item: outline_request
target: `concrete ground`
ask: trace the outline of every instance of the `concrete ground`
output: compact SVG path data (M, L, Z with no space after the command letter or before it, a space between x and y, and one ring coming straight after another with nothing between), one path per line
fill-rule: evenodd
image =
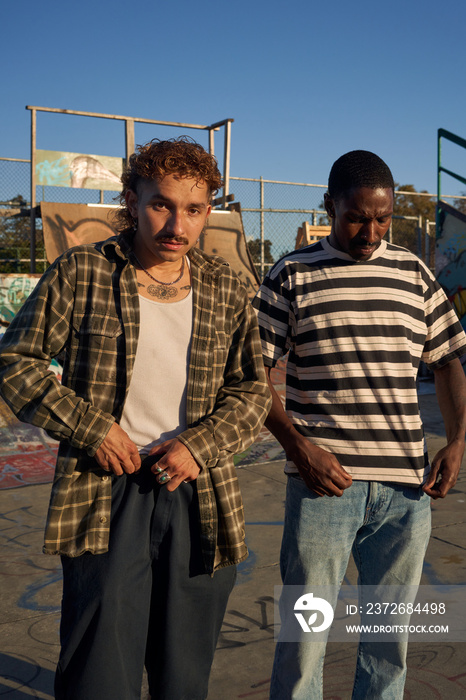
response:
M48 483L36 483L42 478L37 469L30 485L14 487L20 483L28 483L27 475L21 475L13 465L14 460L5 458L0 466L6 488L0 483L0 565L1 581L0 612L0 697L6 700L51 699L53 695L53 673L58 654L58 635L61 576L59 559L41 554L43 528L50 487ZM239 459L238 472L245 504L249 558L239 568L237 584L230 599L219 642L211 678L209 700L267 699L274 648L274 585L280 585L278 562L282 528L285 483L283 454L268 432L264 430L255 445ZM466 582L466 544L465 531L466 473L464 469L459 481L446 500L432 502L433 530L424 568L423 583L435 585ZM409 671L404 700L463 700L466 696L466 645L461 643L429 643L411 643L409 653ZM350 700L356 648L353 643L329 643L325 671L325 700ZM431 457L444 443L443 423L429 383L421 387L420 399ZM0 453L9 453L5 429L16 435L22 428L6 424L3 415L3 428L0 432ZM356 580L354 565L350 564L347 575L348 583ZM39 439L38 449L50 452L50 446Z

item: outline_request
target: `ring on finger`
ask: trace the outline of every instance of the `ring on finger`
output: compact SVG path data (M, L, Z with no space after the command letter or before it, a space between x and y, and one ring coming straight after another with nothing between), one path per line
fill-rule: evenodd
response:
M166 483L171 480L172 477L166 472L163 472L158 478L159 483L162 484Z

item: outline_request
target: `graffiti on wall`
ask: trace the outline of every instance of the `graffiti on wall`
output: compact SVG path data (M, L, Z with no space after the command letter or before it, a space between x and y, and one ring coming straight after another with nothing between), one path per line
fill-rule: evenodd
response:
M12 320L26 299L37 284L39 277L38 275L22 275L13 274L9 275L0 275L0 322L2 326L7 326Z
M115 157L43 150L37 149L36 154L36 184L47 186L62 186L66 187L109 190L117 191L121 189L121 176L123 168L123 159Z
M435 262L436 276L456 311L464 328L466 329L466 216L452 207L442 202L440 207L439 226L439 234L436 241L436 251Z
M8 489L33 484L50 482L53 477L58 443L37 427L19 422L4 401L0 399L0 489ZM0 275L0 339L18 311L38 282L39 275L12 275ZM60 381L62 372L61 366L53 359L50 368Z

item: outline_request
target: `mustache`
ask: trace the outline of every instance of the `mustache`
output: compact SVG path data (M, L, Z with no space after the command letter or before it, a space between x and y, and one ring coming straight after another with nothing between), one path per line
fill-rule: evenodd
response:
M376 241L372 243L368 243L368 242L361 238L356 237L352 239L350 243L351 247L357 247L376 248L380 245L381 241L381 238Z
M165 234L161 234L154 239L157 241L163 241L185 245L189 245L189 242L185 237L181 236L172 236Z

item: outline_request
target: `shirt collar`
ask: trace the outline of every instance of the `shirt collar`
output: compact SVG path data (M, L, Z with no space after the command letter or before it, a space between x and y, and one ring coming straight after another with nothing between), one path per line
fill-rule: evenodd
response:
M369 258L365 260L358 261L353 258L349 254L334 247L329 243L328 238L322 238L322 245L325 251L330 255L334 257L352 262L356 264L369 263L383 256L387 248L387 241L383 238L379 246Z

